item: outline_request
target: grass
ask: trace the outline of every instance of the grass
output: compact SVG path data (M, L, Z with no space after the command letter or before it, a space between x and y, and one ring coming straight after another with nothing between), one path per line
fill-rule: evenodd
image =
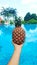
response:
M28 23L35 24L37 24L37 20L33 19L32 19L28 21Z

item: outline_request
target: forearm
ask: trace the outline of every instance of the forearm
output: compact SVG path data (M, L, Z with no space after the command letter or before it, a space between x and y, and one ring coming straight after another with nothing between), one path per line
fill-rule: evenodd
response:
M18 65L19 61L20 54L21 50L21 48L19 49L20 48L16 49L15 49L14 53L8 65Z

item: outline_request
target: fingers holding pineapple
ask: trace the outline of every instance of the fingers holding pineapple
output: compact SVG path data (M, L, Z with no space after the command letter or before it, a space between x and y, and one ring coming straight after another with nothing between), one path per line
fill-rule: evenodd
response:
M22 48L23 44L19 45L13 42L14 48L16 50L20 50Z

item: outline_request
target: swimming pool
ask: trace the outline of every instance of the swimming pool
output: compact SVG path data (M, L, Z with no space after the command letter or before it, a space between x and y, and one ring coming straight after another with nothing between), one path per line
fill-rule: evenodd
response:
M29 24L31 25L27 24L26 25L22 25L22 26L24 29L26 33L26 38L24 43L22 49L19 62L19 65L37 65L37 24L31 24L33 25ZM14 25L0 25L0 65L7 65L7 64L9 61L14 51L14 47L12 43L12 32L15 27Z

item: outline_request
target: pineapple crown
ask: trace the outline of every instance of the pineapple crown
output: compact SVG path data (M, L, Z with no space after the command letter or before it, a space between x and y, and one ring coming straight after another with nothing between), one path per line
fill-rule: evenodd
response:
M15 27L17 27L21 26L21 18L19 17L18 19L16 16L15 21Z

